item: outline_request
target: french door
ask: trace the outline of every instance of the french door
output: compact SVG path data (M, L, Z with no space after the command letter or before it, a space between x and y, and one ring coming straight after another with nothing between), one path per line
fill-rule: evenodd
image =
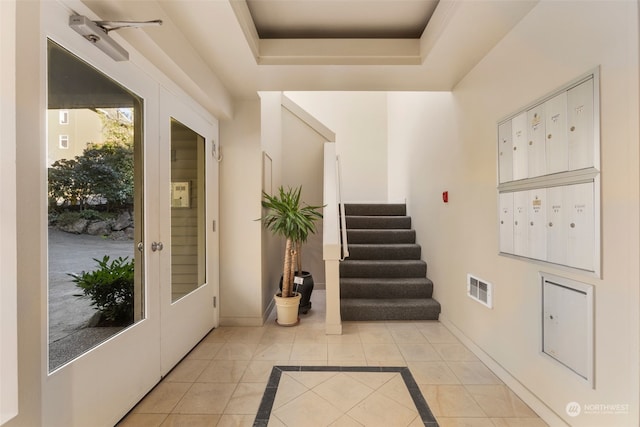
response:
M47 88L47 141L33 165L46 163L48 180L42 189L42 202L48 212L43 229L43 241L47 242L48 263L46 272L47 324L42 326L46 352L41 357L44 366L42 416L46 425L85 426L113 425L165 375L217 322L218 234L215 228L218 209L218 164L216 160L217 122L176 88L165 89L133 62L116 63L67 27L69 12L55 2L42 2L47 61L43 77ZM109 263L118 258L131 268L131 282L125 296L118 298L127 302L123 321L115 328L111 319L97 318L98 325L72 318L73 327L65 327L64 322L86 309L69 310L72 304L82 305L70 280L99 269L90 259L103 260L109 255ZM85 177L101 172L82 187L84 193L66 191L65 172ZM51 355L55 347L73 351L81 336L85 340L97 335L102 336L66 358L54 360ZM116 153L115 160L105 160L105 152ZM109 190L111 181L117 182L115 190ZM90 142L78 146L75 141Z

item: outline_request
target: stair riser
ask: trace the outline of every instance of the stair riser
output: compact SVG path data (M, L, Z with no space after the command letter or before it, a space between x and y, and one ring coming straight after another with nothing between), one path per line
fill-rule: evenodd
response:
M374 261L370 262L364 261L360 262L356 261L345 261L340 264L340 277L349 278L409 278L413 277L422 278L426 277L427 267L426 263L420 261L416 261L409 263L395 263L391 262L379 263Z
M348 229L411 229L411 218L406 216L346 216L346 225Z
M350 215L371 216L376 215L393 216L397 215L402 216L406 216L406 206L403 204L345 204L345 214Z
M424 306L407 306L389 305L385 306L376 304L352 306L347 302L350 300L343 300L341 311L341 317L343 321L402 320L438 320L441 309L439 303L431 304Z
M373 286L363 283L344 285L340 287L341 298L387 299L431 298L433 290L432 284L416 285L418 284L409 285L405 284L401 285L391 283Z
M415 243L415 230L364 230L359 229L355 230L347 230L347 239L349 244L411 244Z
M421 256L421 246L408 244L406 245L349 245L349 260L420 260Z

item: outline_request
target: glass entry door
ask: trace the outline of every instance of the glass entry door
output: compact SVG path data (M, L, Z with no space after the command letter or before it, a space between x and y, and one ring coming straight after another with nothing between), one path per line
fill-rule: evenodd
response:
M214 230L217 213L217 187L218 165L214 157L216 129L213 124L203 119L169 92L161 90L161 122L160 179L161 185L159 214L161 219L162 239L161 312L162 318L161 358L163 375L167 372L214 326L217 309L217 263L218 233Z

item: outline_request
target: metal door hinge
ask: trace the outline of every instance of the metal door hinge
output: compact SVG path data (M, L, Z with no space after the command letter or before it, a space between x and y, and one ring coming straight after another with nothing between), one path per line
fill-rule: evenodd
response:
M215 232L216 230L216 222L214 219L212 222L212 231Z
M213 307L216 308L217 308L217 298L215 295L213 298Z

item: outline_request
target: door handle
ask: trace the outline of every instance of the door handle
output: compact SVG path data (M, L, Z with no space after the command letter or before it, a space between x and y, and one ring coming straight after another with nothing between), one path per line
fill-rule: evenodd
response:
M151 247L152 251L154 252L163 250L163 243L161 242L154 242L156 241L152 242Z

